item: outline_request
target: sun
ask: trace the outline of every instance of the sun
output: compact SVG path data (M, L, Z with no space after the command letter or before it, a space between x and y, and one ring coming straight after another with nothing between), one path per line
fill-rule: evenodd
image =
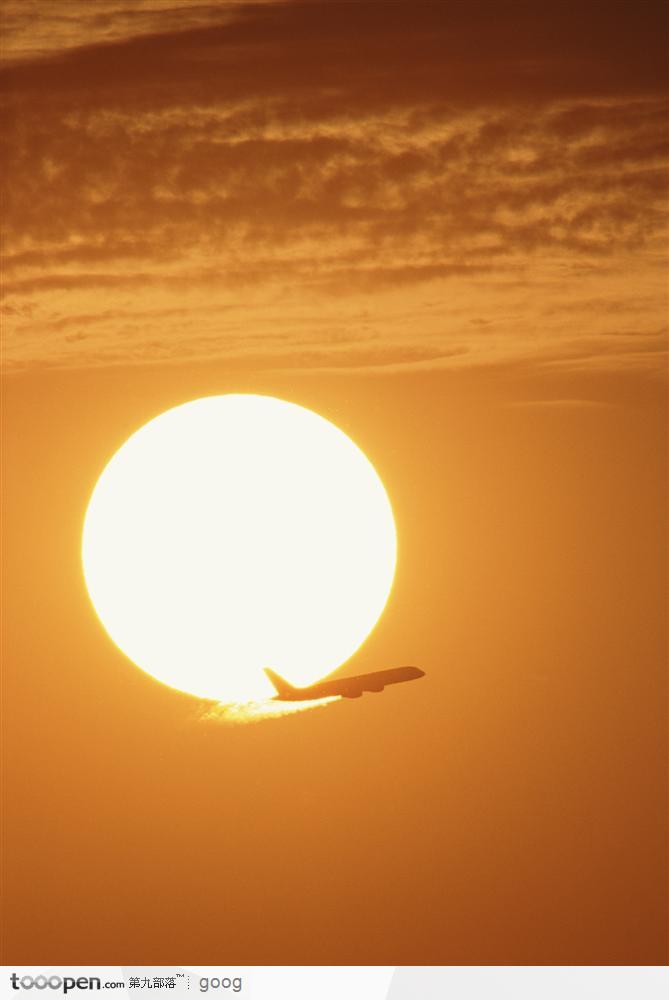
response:
M396 533L391 505L380 478L363 452L335 425L307 408L271 396L228 394L197 399L164 412L136 431L108 462L93 491L85 516L82 545L83 574L94 608L112 640L136 665L163 683L202 698L232 703L273 694L262 668L271 667L297 685L309 684L333 671L353 654L376 624L389 596L396 566Z

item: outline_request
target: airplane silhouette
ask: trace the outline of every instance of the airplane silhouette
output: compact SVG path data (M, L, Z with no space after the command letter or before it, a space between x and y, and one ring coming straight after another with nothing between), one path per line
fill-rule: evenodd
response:
M365 692L381 692L386 685L417 679L425 675L425 671L413 666L405 666L356 676L326 681L303 687L295 687L271 669L266 668L264 672L272 683L277 693L273 700L288 701L312 700L335 696L347 698L358 698Z

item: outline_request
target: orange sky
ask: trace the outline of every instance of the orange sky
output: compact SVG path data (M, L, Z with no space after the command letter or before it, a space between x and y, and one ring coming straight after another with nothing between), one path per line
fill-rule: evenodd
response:
M298 963L303 964L659 964L667 961L666 556L666 20L660 4L393 3L29 2L3 0L4 156L3 360L5 868L5 963ZM395 588L381 623L345 669L351 673L415 662L428 672L420 684L242 728L201 721L198 703L143 676L108 640L90 608L78 563L82 518L91 489L106 461L134 429L166 408L207 393L270 393L313 408L342 427L367 452L385 482L398 519L399 561Z

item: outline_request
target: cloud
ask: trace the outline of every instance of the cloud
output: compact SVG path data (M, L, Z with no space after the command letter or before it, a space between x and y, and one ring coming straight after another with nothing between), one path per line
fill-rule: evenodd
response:
M599 400L581 399L563 399L554 398L550 399L530 400L517 401L507 404L514 407L548 409L574 409L578 410L583 409L590 409L607 408L611 406L611 403Z
M274 336L282 336L281 363L321 364L345 368L332 343L380 343L388 358L361 349L349 364L373 368L414 364L479 364L523 358L568 364L577 330L590 338L579 365L614 357L610 344L630 326L640 338L656 331L663 311L666 139L663 73L653 5L580 8L557 3L548 18L532 4L388 5L381 19L378 4L279 3L244 5L145 3L136 9L112 0L77 24L66 2L28 31L22 8L13 6L7 69L4 295L6 360L21 365L107 364L120 356L166 360L238 356L237 340L244 337L260 359L278 359Z
M186 0L107 0L93 4L83 4L78 0L61 0L45 3L41 0L3 0L3 58L11 64L48 58L88 46L107 45L161 32L181 32L186 28L220 23L223 14L219 4Z

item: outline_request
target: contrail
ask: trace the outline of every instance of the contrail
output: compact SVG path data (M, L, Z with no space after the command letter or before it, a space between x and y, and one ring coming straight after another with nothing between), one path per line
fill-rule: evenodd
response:
M201 722L213 722L237 725L255 723L269 719L276 719L307 710L327 706L342 699L338 696L307 701L293 702L280 702L270 699L229 704L216 704L209 708L199 717Z

